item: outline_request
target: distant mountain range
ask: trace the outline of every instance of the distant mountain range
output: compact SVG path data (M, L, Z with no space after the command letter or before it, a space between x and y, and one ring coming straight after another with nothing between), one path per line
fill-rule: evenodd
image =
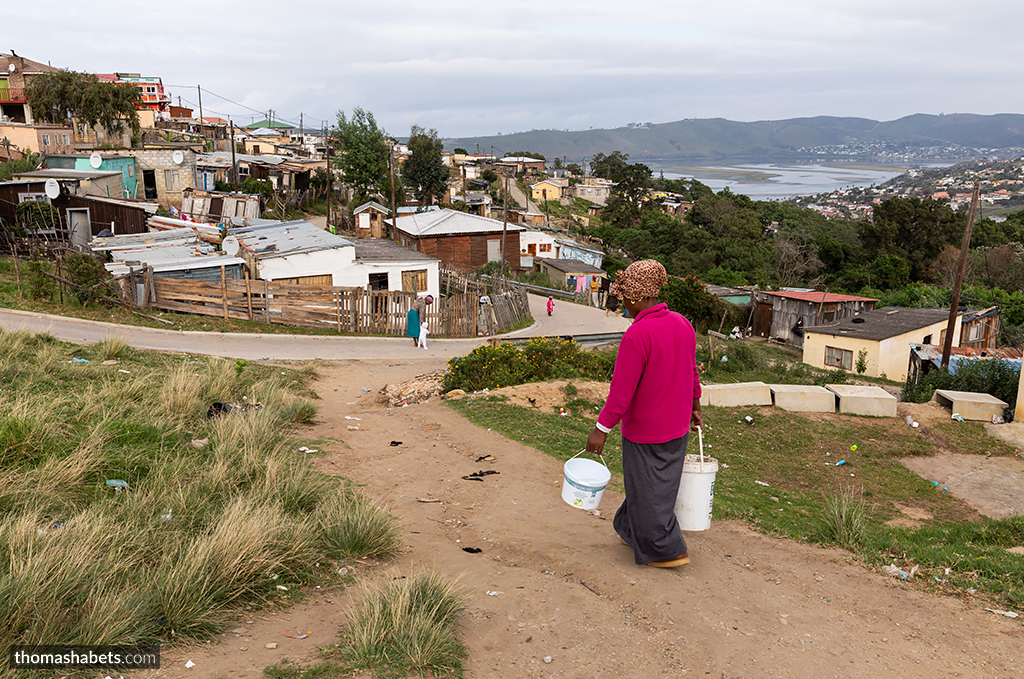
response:
M571 162L618 150L629 155L631 162L654 161L763 160L840 158L874 160L894 160L931 159L954 160L980 156L993 150L1024 149L1024 114L981 115L969 114L932 115L916 114L891 121L883 122L862 118L847 118L823 116L774 121L738 122L721 119L690 119L667 123L582 131L537 130L505 135L451 139L444 141L447 151L461 146L471 152L506 154L517 151L532 151L540 153L550 160L560 156Z

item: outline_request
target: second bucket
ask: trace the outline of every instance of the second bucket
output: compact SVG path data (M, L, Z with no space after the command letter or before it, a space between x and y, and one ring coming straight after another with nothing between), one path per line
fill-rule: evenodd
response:
M704 531L710 528L713 505L715 478L719 466L717 460L703 455L702 429L698 427L699 455L686 454L678 493L673 510L682 531Z

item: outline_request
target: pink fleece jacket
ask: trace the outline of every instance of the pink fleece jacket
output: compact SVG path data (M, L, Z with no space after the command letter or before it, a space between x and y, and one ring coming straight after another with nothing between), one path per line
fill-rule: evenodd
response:
M662 303L640 313L624 335L619 348L608 399L598 418L599 424L609 429L621 422L622 436L636 443L662 443L684 436L689 430L693 400L701 396L701 386L695 358L695 332L689 321L679 314L668 310L667 305Z

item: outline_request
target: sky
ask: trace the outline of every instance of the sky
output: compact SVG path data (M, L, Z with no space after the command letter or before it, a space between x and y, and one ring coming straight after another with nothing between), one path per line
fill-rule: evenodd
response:
M317 128L336 121L338 111L368 110L390 135L405 136L412 125L436 129L443 138L512 133L537 129L618 128L633 122L664 123L691 117L750 121L826 115L891 120L916 113L1024 113L1024 39L1024 3L1019 0L772 0L546 0L410 0L270 2L91 0L22 1L4 9L6 35L0 50L72 70L98 73L127 72L160 77L176 103L198 108L198 85L202 88L203 113L247 124L274 112L274 118Z

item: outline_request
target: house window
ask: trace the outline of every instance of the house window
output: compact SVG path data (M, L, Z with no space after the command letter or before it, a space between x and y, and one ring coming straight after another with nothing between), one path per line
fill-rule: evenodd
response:
M922 342L922 344L926 345L930 345L932 342L932 335L930 334L926 336L925 336Z
M63 144L68 146L70 142L68 134L63 134L62 136Z
M427 290L427 270L402 271L402 292L418 292Z
M976 323L971 325L969 329L969 341L973 342L981 339L982 335L982 323Z
M165 189L168 191L179 191L180 189L178 170L165 170Z
M42 146L46 146L47 148L50 144L49 134L42 134Z
M550 252L551 250L551 244L540 244L539 248L540 252Z
M841 368L848 370L852 369L853 352L849 350L826 346L825 358L824 362L826 366Z

